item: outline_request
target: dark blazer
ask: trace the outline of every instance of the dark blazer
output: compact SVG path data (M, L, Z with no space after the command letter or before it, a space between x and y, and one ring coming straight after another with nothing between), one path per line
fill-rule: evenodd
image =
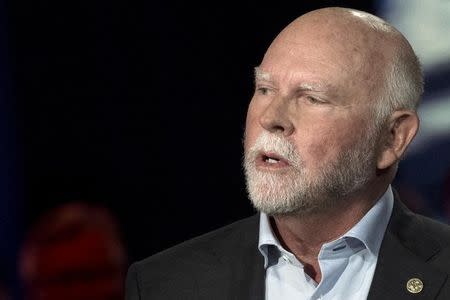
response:
M206 299L210 300L231 299L264 299L264 287L265 273L262 256L258 250L259 214L253 216L178 245L134 264L130 268L127 276L126 300L137 300ZM450 300L450 281L447 277L450 273L450 227L425 217L412 214L397 198L394 203L393 213L381 246L378 261L368 297L369 300L393 299L397 300L408 299L431 299ZM407 283L410 278L419 278L423 283L423 291L414 294L407 291Z

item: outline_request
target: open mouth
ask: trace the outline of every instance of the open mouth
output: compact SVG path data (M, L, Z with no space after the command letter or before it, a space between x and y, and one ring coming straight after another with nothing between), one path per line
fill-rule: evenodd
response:
M263 155L263 158L264 162L271 164L275 164L279 162L281 160L279 159L278 158L265 155Z
M290 166L289 162L280 155L270 152L261 152L258 157L257 161L257 165L258 167L274 169L275 168L282 168Z

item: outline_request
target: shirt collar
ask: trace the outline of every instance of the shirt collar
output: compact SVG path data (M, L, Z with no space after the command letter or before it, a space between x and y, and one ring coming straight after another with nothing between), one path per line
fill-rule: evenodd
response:
M258 247L260 251L264 258L264 267L267 268L269 261L269 246L275 246L281 251L285 250L284 249L278 240L275 236L272 229L268 215L262 212L261 211L260 217L259 240Z
M353 237L363 242L365 246L373 255L378 256L379 250L392 212L394 200L392 189L390 185L389 186L385 193L355 226L350 229L347 233L342 236L347 237Z
M392 212L394 199L391 186L389 185L386 191L383 195L367 213L363 217L359 222L352 227L349 231L339 238L327 244L329 244L341 239L352 238L356 239L364 244L365 248L369 250L372 255L378 256L379 251L384 234ZM290 253L284 249L274 234L267 214L261 212L260 216L259 237L258 248L264 258L264 265L266 269L270 260L269 246L275 246L281 252Z

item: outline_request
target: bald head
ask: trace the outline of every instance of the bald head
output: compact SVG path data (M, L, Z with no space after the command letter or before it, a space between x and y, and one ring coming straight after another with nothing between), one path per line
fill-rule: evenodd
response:
M360 95L369 103L375 104L375 112L380 120L384 118L397 108L415 110L418 104L422 91L422 75L420 65L416 56L409 43L398 30L380 18L365 12L344 8L333 7L316 10L303 15L292 22L278 35L269 48L264 57L261 67L271 67L275 65L286 68L296 65L303 64L302 68L307 68L314 72L314 64L329 65L329 74L336 74L340 77L347 76L346 88L362 88L367 92ZM332 77L325 80L333 80Z

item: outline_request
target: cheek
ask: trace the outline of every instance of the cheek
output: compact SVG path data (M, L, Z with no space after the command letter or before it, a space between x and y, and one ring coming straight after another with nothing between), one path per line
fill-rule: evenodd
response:
M299 138L299 149L304 149L305 160L311 162L312 166L319 166L326 162L333 161L338 157L341 152L352 147L355 142L361 136L361 132L357 128L361 128L361 124L351 124L345 121L335 122L328 122L325 121L319 125L319 123L317 123L308 130L303 137Z
M244 149L248 149L249 148L254 144L262 129L261 128L258 121L256 109L251 101L247 113L245 130Z
M310 134L300 139L300 144L298 149L304 149L303 153L306 165L310 165L310 167L320 166L324 162L330 160L334 155L337 148L336 142L334 141L334 137L331 133L327 132L317 132L314 134Z

